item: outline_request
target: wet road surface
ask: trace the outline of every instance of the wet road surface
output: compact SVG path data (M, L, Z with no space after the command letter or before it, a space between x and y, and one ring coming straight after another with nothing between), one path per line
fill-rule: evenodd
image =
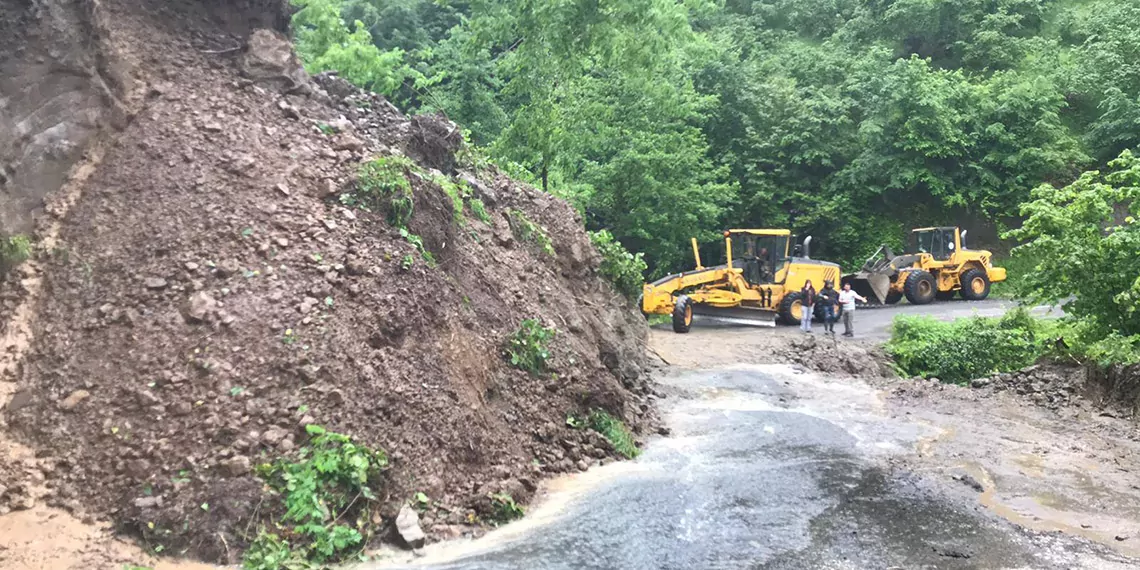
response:
M878 392L857 381L837 381L773 365L674 373L661 382L678 396L667 399L664 411L673 435L653 440L637 461L612 464L555 483L552 496L524 519L469 544L436 546L410 567L446 569L618 569L949 568L1130 568L1136 566L1101 546L1059 534L1028 532L986 511L966 487L895 467L897 458L914 453L915 446L937 434L928 426L886 416Z

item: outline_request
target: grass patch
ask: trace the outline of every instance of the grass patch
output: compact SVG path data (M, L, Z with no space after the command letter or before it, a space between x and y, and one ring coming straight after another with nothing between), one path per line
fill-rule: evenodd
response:
M449 197L452 205L453 215L453 220L461 224L465 221L464 211L464 200L465 194L469 193L468 189L465 193L465 188L451 178L441 175L436 175L432 177L432 181L443 190L445 194Z
M419 169L409 158L398 156L376 157L360 166L354 192L341 194L340 199L342 204L371 211L386 211L389 223L396 227L405 227L414 212L414 201L412 187L407 174Z
M507 340L506 351L510 364L516 368L526 371L532 374L538 374L546 371L548 361L551 355L547 345L555 337L555 330L544 327L537 319L525 319L519 327Z
M602 410L592 410L588 419L589 427L599 433L622 455L631 459L637 457L641 451L636 445L633 435L629 429L621 420Z
M542 253L553 257L555 253L551 240L545 230L539 225L531 221L522 211L515 209L509 209L508 214L509 224L515 237L523 242L532 244L537 246Z
M491 224L491 217L487 211L484 202L480 199L476 198L472 198L467 202L468 206L477 219L487 224Z
M350 437L328 431L321 426L311 425L306 428L312 438L308 445L300 449L294 462L283 459L258 466L257 472L274 494L281 497L286 512L275 526L281 534L261 530L244 556L243 567L247 570L266 570L319 567L327 563L345 560L359 553L372 534L372 510L379 500L375 490L380 486L384 470L388 463L385 452L356 444Z

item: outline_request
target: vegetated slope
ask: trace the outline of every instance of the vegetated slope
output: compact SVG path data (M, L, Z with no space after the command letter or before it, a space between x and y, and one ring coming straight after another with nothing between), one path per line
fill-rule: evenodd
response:
M303 445L304 425L316 422L389 452L392 462L384 492L389 511L420 491L433 501L423 523L430 533L447 533L500 490L526 501L543 474L576 470L615 452L599 435L567 426L567 414L603 408L641 430L649 420L641 364L646 329L639 315L596 274L598 259L576 212L566 203L487 170L459 172L457 127L437 117L404 118L380 98L360 93L333 77L320 78L320 86L300 76L284 37L265 30L253 34L249 49L231 51L280 8L278 4L104 0L120 51L110 55L130 61L146 97L127 127L117 134L63 224L59 246L43 258L45 291L33 324L34 339L19 376L19 391L8 411L10 427L46 458L51 503L111 518L155 547L218 561L235 561L264 516L262 486L249 467ZM361 162L403 152L416 162L401 173L410 182L415 207L403 233L388 222L385 213L348 206ZM529 317L555 329L550 373L530 375L506 364L502 349L508 336ZM470 194L459 212L441 181ZM476 196L486 204L486 222L470 208ZM547 234L552 251L545 251L535 231ZM412 244L421 236L424 255Z

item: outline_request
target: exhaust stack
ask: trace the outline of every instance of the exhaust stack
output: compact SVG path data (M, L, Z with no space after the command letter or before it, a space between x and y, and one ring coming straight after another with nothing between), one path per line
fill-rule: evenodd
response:
M802 246L802 257L806 259L810 259L810 244L812 240L812 236L808 235L804 240Z

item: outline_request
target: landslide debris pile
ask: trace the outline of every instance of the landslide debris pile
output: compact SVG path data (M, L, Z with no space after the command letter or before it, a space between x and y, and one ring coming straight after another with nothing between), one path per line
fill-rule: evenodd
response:
M401 505L420 492L430 499L421 523L431 536L453 535L480 513L493 493L528 501L539 477L585 468L617 453L601 435L566 420L603 409L642 433L652 420L641 366L646 328L640 316L597 273L599 259L571 206L469 161L457 127L440 117L404 117L380 97L358 91L335 77L305 78L283 34L254 27L273 20L280 3L264 2L102 0L115 50L105 55L130 63L139 101L126 128L105 135L106 153L62 222L57 248L40 254L44 291L32 322L34 336L18 373L18 390L5 412L8 433L35 448L50 504L113 521L154 549L233 563L271 513L253 467L304 446L307 425L319 424L389 453L380 524L391 526ZM533 375L511 367L503 357L504 342L528 318L554 330L548 372ZM0 492L0 508L26 508L29 497ZM362 191L377 184L401 189L374 203ZM367 164L380 164L385 178L361 180Z
M893 377L894 373L889 364L889 359L879 347L850 342L838 342L834 336L820 335L805 335L792 337L790 341L775 350L774 355L777 360L822 373L848 375L856 377Z

